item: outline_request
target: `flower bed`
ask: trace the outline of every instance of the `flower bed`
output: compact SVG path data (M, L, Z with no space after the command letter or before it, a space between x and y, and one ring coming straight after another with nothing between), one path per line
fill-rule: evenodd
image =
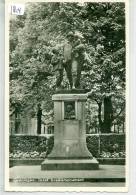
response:
M9 154L9 157L12 159L23 159L21 160L28 159L43 159L47 156L47 152L40 152L34 151L28 152L16 151L14 152Z

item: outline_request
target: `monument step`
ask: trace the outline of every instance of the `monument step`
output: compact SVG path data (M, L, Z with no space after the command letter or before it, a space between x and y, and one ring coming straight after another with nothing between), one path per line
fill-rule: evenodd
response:
M61 160L57 159L45 159L45 160L41 165L41 170L97 170L99 169L99 165L98 161L94 158L92 159L65 159Z
M10 159L10 162L9 160L10 167L24 165L40 165L43 161L45 159ZM112 158L97 158L97 159L99 163L99 164L112 165L125 165L125 159L123 158L114 158L116 159Z

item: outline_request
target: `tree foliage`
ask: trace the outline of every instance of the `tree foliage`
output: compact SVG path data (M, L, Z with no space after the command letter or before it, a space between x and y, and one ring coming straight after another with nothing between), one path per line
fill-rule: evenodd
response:
M89 90L89 97L98 103L98 118L101 131L109 132L113 122L120 114L124 109L125 99L124 95L125 89L125 10L124 3L85 3L82 5L78 3L37 3L30 3L26 4L25 16L18 16L10 21L10 99L11 105L16 102L20 101L22 106L31 105L33 110L38 102L42 102L44 108L48 111L52 109L52 105L51 96L54 92L55 87L55 76L51 63L52 51L55 46L62 55L62 46L65 41L67 33L71 31L80 33L84 37L83 41L85 45L86 50L85 52L89 59L89 64L84 60L81 87ZM104 103L105 115L104 121L101 117L101 107Z

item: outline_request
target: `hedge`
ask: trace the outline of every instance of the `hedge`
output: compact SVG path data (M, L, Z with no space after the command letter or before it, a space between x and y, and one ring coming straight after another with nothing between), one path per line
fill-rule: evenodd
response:
M11 135L10 138L10 148L9 148L11 153L15 152L16 151L31 152L31 151L44 152L47 150L47 139L48 141L47 137L43 136L38 136L22 135Z
M103 134L105 135L100 134L100 150L101 150L100 152L104 151L107 152L112 152L116 151L117 152L121 151L125 151L125 134Z
M51 151L53 147L54 143L54 137L52 136L47 138L46 136L41 136L21 135L11 135L10 138L10 149L9 147L10 153L10 158L37 158L45 158ZM113 158L120 158L125 157L125 134L91 134L86 136L86 141L88 149L93 155L94 157L101 158L101 157L108 158L106 157Z
M91 152L94 157L98 157L99 155L99 135L90 135L86 137L86 141L88 150Z

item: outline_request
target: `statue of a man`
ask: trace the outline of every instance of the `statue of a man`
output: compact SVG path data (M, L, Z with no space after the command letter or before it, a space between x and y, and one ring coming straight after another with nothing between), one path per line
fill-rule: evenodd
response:
M58 49L56 49L54 48L52 52L53 53L53 57L52 58L51 63L53 66L53 71L56 71L58 75L57 76L56 87L59 88L61 87L61 84L63 79L63 75L64 69L65 69L69 83L69 84L72 89L73 84L72 75L71 67L72 69L72 48L73 50L72 46L73 38L74 36L72 32L69 32L67 36L67 40L64 44L63 49L63 55L60 54Z
M58 77L56 83L57 88L60 88L63 78L63 73L64 69L65 69L69 83L71 89L76 88L80 88L80 84L81 72L82 70L85 57L84 53L85 49L84 43L83 45L82 42L83 37L80 37L73 33L74 32L69 32L67 35L67 40L64 44L63 49L63 54L64 55L60 56L58 51L56 50L52 59L52 65L54 66L54 70L57 71L58 71Z
M83 43L82 45L82 41L83 37L82 37L77 34L72 33L74 32L69 32L67 36L67 41L64 45L63 50L63 56L64 60L63 61L63 65L66 71L70 86L73 90L75 88L80 88L80 81L81 73L84 61L84 52L85 48Z
M75 36L73 50L72 68L73 85L73 88L80 88L80 84L81 72L82 71L85 58L84 51L85 51L85 47L84 44L82 44L81 40L82 39L77 36Z
M63 48L63 66L65 69L67 76L70 86L71 89L73 86L72 70L72 59L73 55L72 57L73 48L74 34L71 32L69 32L67 36L67 40L64 45Z

